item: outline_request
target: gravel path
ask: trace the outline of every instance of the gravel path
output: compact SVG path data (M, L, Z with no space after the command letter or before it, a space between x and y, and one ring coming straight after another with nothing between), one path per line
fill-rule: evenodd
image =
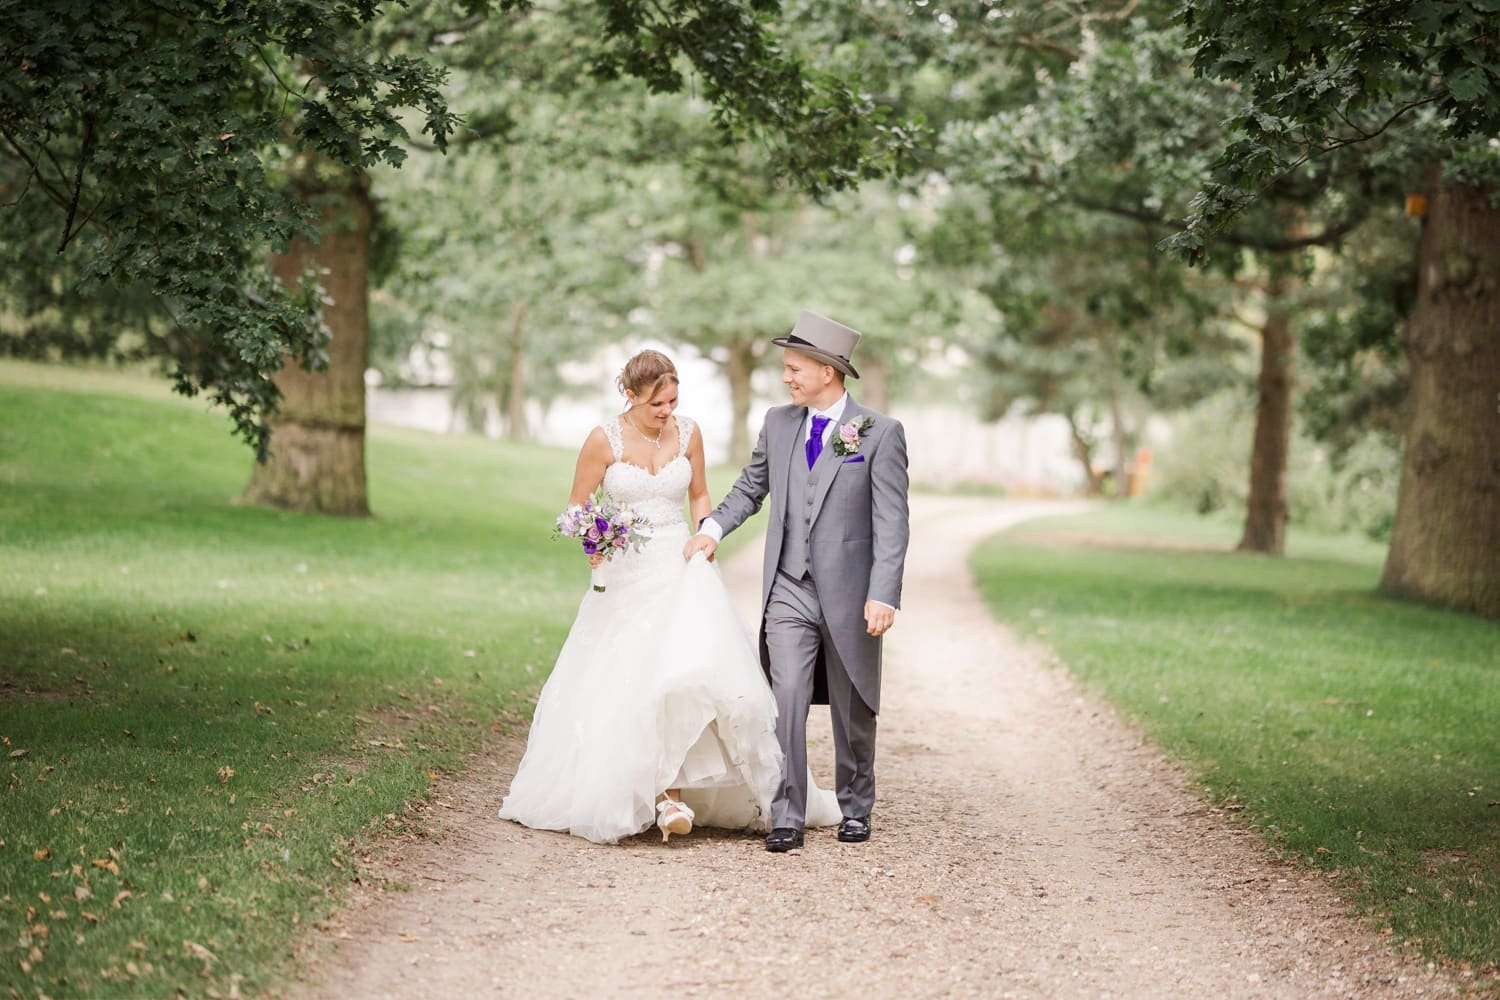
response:
M494 815L525 744L511 739L461 777L438 788L428 810L435 836L391 848L379 873L410 891L367 886L320 935L330 943L293 995L324 997L642 996L651 994L828 997L1408 998L1457 995L1450 980L1389 950L1379 937L1349 917L1325 878L1271 861L1254 837L1213 809L1128 725L988 616L964 566L971 540L1062 505L978 499L917 497L903 611L887 641L874 839L864 845L840 845L831 831L811 831L803 851L768 855L756 837L702 830L664 847L654 833L609 848L500 821ZM759 545L728 561L724 571L749 621L757 611ZM812 764L824 785L833 770L826 709L814 710Z

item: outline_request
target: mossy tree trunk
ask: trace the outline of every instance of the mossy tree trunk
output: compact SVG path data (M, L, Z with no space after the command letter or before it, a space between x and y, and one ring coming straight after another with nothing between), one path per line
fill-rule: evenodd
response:
M1288 511L1286 480L1292 422L1294 390L1293 381L1295 345L1286 298L1292 279L1276 261L1266 288L1266 316L1260 331L1261 351L1256 420L1250 464L1250 480L1245 523L1238 550L1280 555L1284 553Z
M506 439L513 441L524 441L530 437L526 414L527 358L526 327L529 310L526 304L516 304L511 313L512 323L509 344L510 354L505 391Z
M1087 418L1070 411L1064 414L1069 427L1071 448L1084 473L1085 494L1090 497L1100 496L1103 491L1103 476L1094 467L1094 454L1096 442L1091 432L1087 430L1084 422Z
M1403 337L1411 377L1401 485L1382 585L1391 593L1491 616L1500 616L1500 209L1492 202L1493 191L1444 179L1435 164L1427 173L1428 212L1423 224L1418 253L1418 298Z
M731 464L743 464L749 460L751 449L748 427L748 421L752 398L752 376L763 352L757 339L753 337L732 339L727 346L727 357L724 367L730 390L731 426L728 460Z
M270 458L256 465L242 498L251 503L291 510L353 516L368 516L365 458L365 374L368 351L368 272L373 215L367 176L361 171L338 170L332 178L321 173L319 182L306 177L297 180L308 200L319 208L321 239L315 244L299 241L272 259L272 270L286 284L298 283L309 269L315 270L330 302L324 305L324 319L330 330L329 363L324 371L309 372L296 365L285 365L274 378L284 397L271 425Z

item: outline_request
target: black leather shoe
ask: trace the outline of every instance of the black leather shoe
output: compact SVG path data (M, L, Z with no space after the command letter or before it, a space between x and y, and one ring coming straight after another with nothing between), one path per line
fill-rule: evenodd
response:
M840 842L851 843L865 842L870 838L872 826L869 817L860 817L856 818L846 817L841 822L838 829L837 838Z
M765 839L765 846L767 851L775 853L783 853L803 846L804 840L803 830L798 828L775 828Z

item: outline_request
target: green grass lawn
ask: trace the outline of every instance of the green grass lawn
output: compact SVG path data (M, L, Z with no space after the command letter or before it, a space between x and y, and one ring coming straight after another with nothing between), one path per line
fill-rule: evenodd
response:
M571 482L573 452L374 428L369 442L370 521L296 515L234 505L250 471L251 454L230 436L227 419L140 379L4 362L0 367L0 731L8 781L0 806L0 981L19 995L84 996L263 989L287 973L299 928L328 914L374 838L409 822L403 805L421 795L433 771L453 767L503 720L526 715L587 584L587 567L572 543L551 541L550 526Z
M1199 774L1214 798L1241 807L1275 847L1311 866L1339 871L1341 884L1373 920L1426 952L1493 973L1500 950L1500 623L1387 598L1375 591L1384 550L1364 539L1293 537L1286 559L1233 554L1238 526L1159 510L1119 507L1073 517L1028 523L983 546L973 560L983 591L998 616L1050 645L1067 667L1134 717L1157 742Z

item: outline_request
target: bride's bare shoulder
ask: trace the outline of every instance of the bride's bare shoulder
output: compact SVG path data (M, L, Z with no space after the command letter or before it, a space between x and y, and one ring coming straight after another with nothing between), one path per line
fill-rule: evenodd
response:
M601 425L593 428L586 438L581 449L585 456L599 459L607 463L613 460L613 448L605 428Z

